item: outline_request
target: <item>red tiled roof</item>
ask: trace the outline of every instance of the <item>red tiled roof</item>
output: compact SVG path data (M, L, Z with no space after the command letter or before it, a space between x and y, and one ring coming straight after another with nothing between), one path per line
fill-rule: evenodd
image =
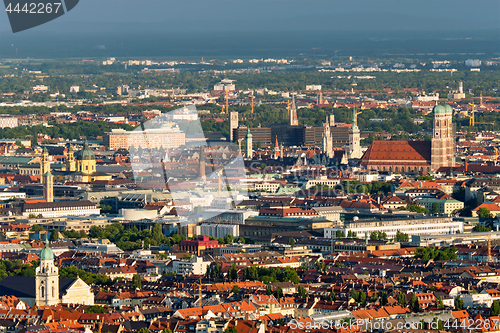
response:
M409 162L413 162L428 163L431 159L431 141L374 141L363 155L362 160L364 163L378 161L387 161L391 163L390 161Z

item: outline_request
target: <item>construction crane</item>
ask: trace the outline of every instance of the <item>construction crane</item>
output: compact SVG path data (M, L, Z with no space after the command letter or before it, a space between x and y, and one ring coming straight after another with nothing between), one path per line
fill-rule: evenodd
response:
M469 118L469 126L474 126L475 122L474 124L474 103L470 103L468 104L472 106L472 110L471 112L472 116L467 115Z
M195 282L198 282L194 284L198 286L198 299L199 305L201 308L202 304L202 278L200 278Z
M495 123L496 122L475 122L474 113L475 113L474 108L475 107L474 103L470 103L468 104L472 106L472 110L471 112L472 116L467 115L469 118L469 126L474 126L477 124L493 125L494 127Z
M475 122L475 124L484 124L491 125L495 125L495 122Z

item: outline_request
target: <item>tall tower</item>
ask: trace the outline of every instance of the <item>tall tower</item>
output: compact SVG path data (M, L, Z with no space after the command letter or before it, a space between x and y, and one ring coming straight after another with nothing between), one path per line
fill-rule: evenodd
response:
M43 176L43 187L44 199L48 202L53 202L53 176L49 169Z
M38 268L36 268L36 305L38 306L59 304L59 282L58 269L54 263L54 252L49 248L48 237L45 242L45 247L40 254L40 264Z
M279 158L280 150L278 141L277 137L276 137L274 149L274 158L277 159Z
M360 144L360 132L357 123L357 116L356 109L353 109L353 124L349 132L349 158L352 159L358 159L362 157L362 154Z
M322 140L323 138L322 146L322 150L323 154L325 154L330 158L332 158L333 154L333 144L330 126L330 117L326 117L326 122L323 127L323 135Z
M246 141L246 156L248 159L252 159L253 157L253 140L252 138L253 136L250 131L250 128L248 128L246 136L245 135Z
M229 130L230 142L233 142L234 140L234 134L233 136L234 129L238 128L238 112L232 111L231 113L230 111L229 124Z
M293 93L292 96L292 105L289 111L289 125L292 126L298 126L298 121L296 108L295 101L295 93Z
M436 171L441 167L455 167L453 144L454 146L454 137L452 123L453 109L448 105L436 105L433 110L434 115L433 128L433 134L431 146L431 170Z
M76 163L74 155L74 151L71 146L72 145L69 145L67 154L66 163L66 171L76 171Z
M50 171L50 167L49 154L47 149L45 148L44 147L42 154L40 164L40 171L41 183L43 183L43 176L46 172Z
M206 180L206 165L204 153L202 145L200 148L199 165L199 178Z

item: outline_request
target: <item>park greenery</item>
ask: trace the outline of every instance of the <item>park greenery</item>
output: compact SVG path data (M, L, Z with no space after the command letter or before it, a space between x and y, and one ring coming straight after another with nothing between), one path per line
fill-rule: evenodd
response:
M149 248L150 245L165 245L170 246L177 244L181 241L186 239L185 236L176 234L169 236L163 234L160 224L155 224L152 229L153 230L146 229L139 231L136 227L129 229L124 228L123 224L119 223L114 223L103 228L96 226L91 227L89 234L90 238L108 239L117 245L122 250L127 251L145 248Z
M415 253L415 258L425 260L437 260L435 261L442 260L457 260L457 249L453 247L450 247L438 249L429 247L418 247Z

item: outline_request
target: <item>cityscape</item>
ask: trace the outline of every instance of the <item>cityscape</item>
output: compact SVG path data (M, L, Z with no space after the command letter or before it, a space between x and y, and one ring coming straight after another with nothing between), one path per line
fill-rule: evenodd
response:
M93 31L105 25L98 18L83 18L90 3L67 2L73 10L58 22L39 23L31 32L9 33L0 28L0 97L0 332L137 333L425 333L500 332L500 45L497 15L485 14L484 20L463 29L455 18L442 23L454 28L417 28L432 17L409 2L416 18L406 17L409 26L405 40L395 36L397 29L377 31L376 39L365 21L358 29L337 26L323 31L321 19L335 7L319 1L318 21L297 22L298 27L314 23L318 26L291 36L289 18L306 8L300 0L289 1L298 7L249 18L230 8L219 14L199 2L191 20L182 15L176 20L201 21L164 35L165 41L151 43L162 31L123 43L123 35L140 26L139 33L161 22L150 7L147 15L124 0L120 16L127 7L137 11L128 28L121 21L111 22L100 40ZM197 26L212 19L217 28L217 18L230 12L234 17L230 33L238 34L249 22L270 30L268 36L248 37L261 28L252 27L235 42L220 35L226 46L217 45L217 30ZM69 27L73 16L89 25L87 38L70 29L53 35L50 29ZM367 14L350 12L355 7L338 2L335 10L361 18ZM334 30L345 31L345 37L322 38ZM183 33L206 38L198 46ZM250 15L257 9L237 4ZM407 11L398 4L391 15ZM465 17L467 10L460 7L456 15ZM239 44L257 45L261 37L261 49ZM278 5L270 0L269 11Z

